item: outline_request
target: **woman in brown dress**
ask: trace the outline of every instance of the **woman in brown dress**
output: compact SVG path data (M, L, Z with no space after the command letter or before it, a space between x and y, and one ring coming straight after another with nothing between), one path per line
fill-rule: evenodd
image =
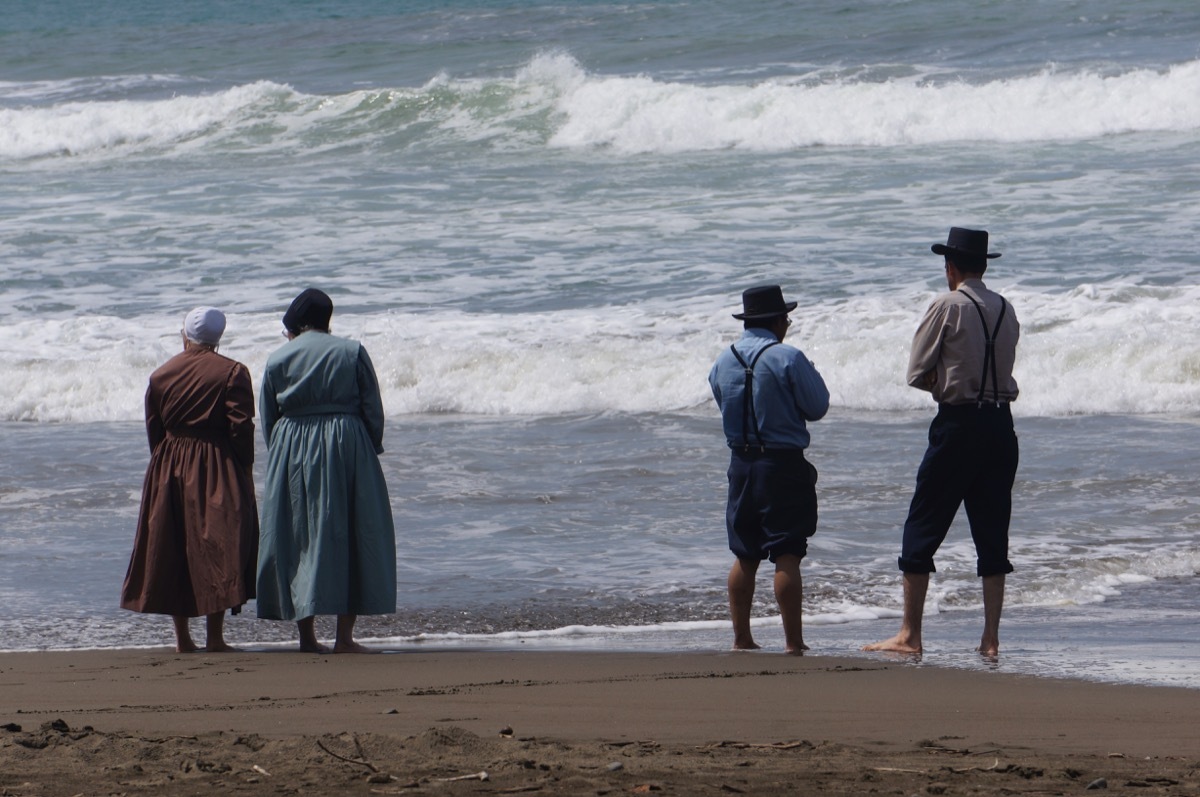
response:
M254 595L259 521L251 474L254 454L254 406L251 379L245 366L216 352L225 324L225 316L216 308L200 307L187 314L181 333L184 349L151 374L144 405L151 457L144 481L136 538L122 593L121 607L137 612L173 615L178 652L197 651L189 631L189 617L206 616L208 652L234 650L223 641L224 610L236 612Z

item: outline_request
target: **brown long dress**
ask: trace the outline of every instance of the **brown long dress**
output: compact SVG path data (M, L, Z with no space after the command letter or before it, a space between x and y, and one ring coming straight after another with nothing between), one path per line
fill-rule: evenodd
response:
M152 456L145 477L134 548L122 591L121 607L138 612L194 617L235 609L254 597L258 536L258 515L252 476L254 452L254 405L250 375L244 365L206 349L192 347L169 360L151 375L145 401L146 426Z

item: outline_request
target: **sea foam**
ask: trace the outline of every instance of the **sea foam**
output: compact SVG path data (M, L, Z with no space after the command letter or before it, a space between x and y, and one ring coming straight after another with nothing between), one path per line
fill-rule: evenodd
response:
M375 362L389 415L448 413L531 416L605 412L673 412L708 406L711 401L706 377L714 357L739 334L720 296L686 312L661 303L540 313L378 312L339 316L337 332L362 340ZM1196 413L1200 408L1200 287L1172 288L1091 285L1060 293L1005 290L1024 323L1015 374L1022 391L1013 411L1025 415ZM149 373L179 349L177 317L122 318L91 315L65 319L16 318L0 330L0 360L8 377L0 386L0 420L38 422L136 420L142 416L142 395ZM828 383L835 408L868 411L917 411L931 407L929 396L906 386L905 371L912 332L933 293L913 292L905 296L862 296L802 305L789 339L814 361ZM247 364L257 381L269 353L281 343L277 316L233 313L222 352Z

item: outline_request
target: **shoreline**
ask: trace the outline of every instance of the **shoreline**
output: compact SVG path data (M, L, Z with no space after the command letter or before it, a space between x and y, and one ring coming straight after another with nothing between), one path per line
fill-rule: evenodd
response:
M648 785L671 794L713 793L713 783L746 793L772 792L807 773L825 773L824 794L856 794L870 788L918 790L973 784L975 793L1044 793L1051 783L1079 790L1097 778L1150 784L1140 794L1185 794L1200 788L1200 691L1186 688L1119 685L911 665L884 659L744 653L631 653L461 649L393 652L367 656L301 654L290 650L181 654L162 650L1 653L0 789L40 782L41 795L111 790L145 794L183 779L197 795L263 787L319 793L453 793L483 786L438 779L488 771L489 789L600 794Z
M1100 684L1200 689L1200 653L1188 640L1193 579L1159 579L1152 601L1142 598L1115 611L1108 602L1060 609L1049 618L1040 607L1011 607L1007 609L1003 648L999 659L987 659L976 652L979 616L974 607L927 614L927 647L923 657L898 656L895 663L905 666L1012 675ZM394 636L363 633L358 638L372 648L393 653L456 654L471 651L490 653L530 652L557 655L623 654L638 655L717 655L730 652L728 619L649 626L577 626L491 633L436 633ZM807 656L878 663L885 654L862 651L862 645L890 636L898 625L894 616L826 624L808 616L806 641L812 646ZM172 635L159 616L158 641L140 645L17 649L0 650L0 657L16 654L82 654L173 652L167 642ZM249 636L236 626L225 628L230 643L246 653L275 653L295 651L294 625L285 623L279 636ZM778 616L752 619L762 650L743 654L770 657L782 651L782 631ZM326 644L333 645L331 621L318 617L318 635ZM203 642L203 625L193 621L193 636ZM1153 625L1173 616L1175 622L1159 627ZM1153 637L1147 636L1147 628L1158 628Z

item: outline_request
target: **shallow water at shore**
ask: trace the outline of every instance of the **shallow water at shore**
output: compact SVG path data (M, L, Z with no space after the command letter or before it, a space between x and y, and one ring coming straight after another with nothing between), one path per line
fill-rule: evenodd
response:
M700 413L645 416L612 415L508 420L446 416L415 417L389 426L383 459L398 529L399 611L396 616L360 619L361 635L407 645L507 644L627 649L723 649L728 643L724 582L728 561L722 524L725 455L716 418ZM1003 668L1029 673L1200 687L1195 613L1197 500L1181 472L1200 426L1187 420L1082 417L1074 419L1017 418L1023 459L1015 494L1012 556L1018 571L1009 578ZM119 610L117 596L130 546L146 453L139 424L0 425L0 440L10 454L0 466L0 554L9 564L1 592L9 609L0 621L3 649L51 649L156 645L170 641L169 622ZM886 418L836 415L815 425L811 458L820 470L821 524L805 563L807 623L814 653L842 654L892 632L899 609L898 533L923 445L928 415L899 414ZM979 597L969 536L960 516L938 560L928 604L927 661L970 667L978 633ZM243 644L292 640L291 624L254 621L252 607L228 623L228 637ZM778 633L769 583L762 577L755 608L767 640ZM1110 450L1114 434L1127 442L1118 459Z

